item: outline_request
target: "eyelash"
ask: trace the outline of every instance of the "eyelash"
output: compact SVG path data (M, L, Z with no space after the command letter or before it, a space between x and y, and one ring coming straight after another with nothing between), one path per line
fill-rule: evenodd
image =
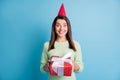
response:
M60 27L60 25L56 25L56 27Z
M56 25L56 27L60 27L60 25ZM68 25L63 25L63 27L66 27Z

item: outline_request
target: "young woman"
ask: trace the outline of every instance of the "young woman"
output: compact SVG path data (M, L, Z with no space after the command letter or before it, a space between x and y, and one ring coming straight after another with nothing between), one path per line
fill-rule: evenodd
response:
M71 57L72 61L73 59L74 65L74 71L71 76L53 76L49 75L49 80L76 80L75 73L76 72L81 72L83 70L83 66L82 57L81 50L80 46L78 42L72 39L72 35L70 22L66 15L64 8L64 7L63 3L59 12L58 16L56 16L53 22L52 27L51 37L50 41L46 42L45 43L43 49L41 60L41 64L40 69L42 72L49 72L49 66L48 62L51 58L53 56L59 56L61 57L65 55L66 53L71 52L74 54Z

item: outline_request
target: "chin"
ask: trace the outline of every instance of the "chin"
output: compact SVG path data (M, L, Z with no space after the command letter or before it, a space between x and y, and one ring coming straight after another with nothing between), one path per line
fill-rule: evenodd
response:
M60 35L59 35L59 37L65 37Z
M61 34L59 33L56 34L60 37L65 37L66 35L66 33Z

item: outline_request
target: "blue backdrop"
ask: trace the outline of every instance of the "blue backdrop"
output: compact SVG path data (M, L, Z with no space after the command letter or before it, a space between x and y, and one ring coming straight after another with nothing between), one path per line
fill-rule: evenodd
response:
M39 69L40 64L40 60L42 49L44 42L49 40L50 39L51 27L52 22L56 15L57 15L62 2L64 3L67 15L71 21L73 36L74 39L80 42L82 50L84 65L84 71L81 73L77 73L76 75L78 80L120 80L120 25L120 0L73 0L75 1L69 0L19 0L0 0L0 80L47 80L47 74L42 74Z

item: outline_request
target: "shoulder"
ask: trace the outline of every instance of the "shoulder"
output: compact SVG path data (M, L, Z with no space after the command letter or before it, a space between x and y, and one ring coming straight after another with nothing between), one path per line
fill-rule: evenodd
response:
M48 49L49 43L49 41L46 41L44 44L44 48Z
M73 41L76 48L80 48L80 43L78 41L74 40Z
M44 44L44 46L48 46L49 45L49 41L46 41Z
M78 41L74 40L73 39L74 45L80 45Z

